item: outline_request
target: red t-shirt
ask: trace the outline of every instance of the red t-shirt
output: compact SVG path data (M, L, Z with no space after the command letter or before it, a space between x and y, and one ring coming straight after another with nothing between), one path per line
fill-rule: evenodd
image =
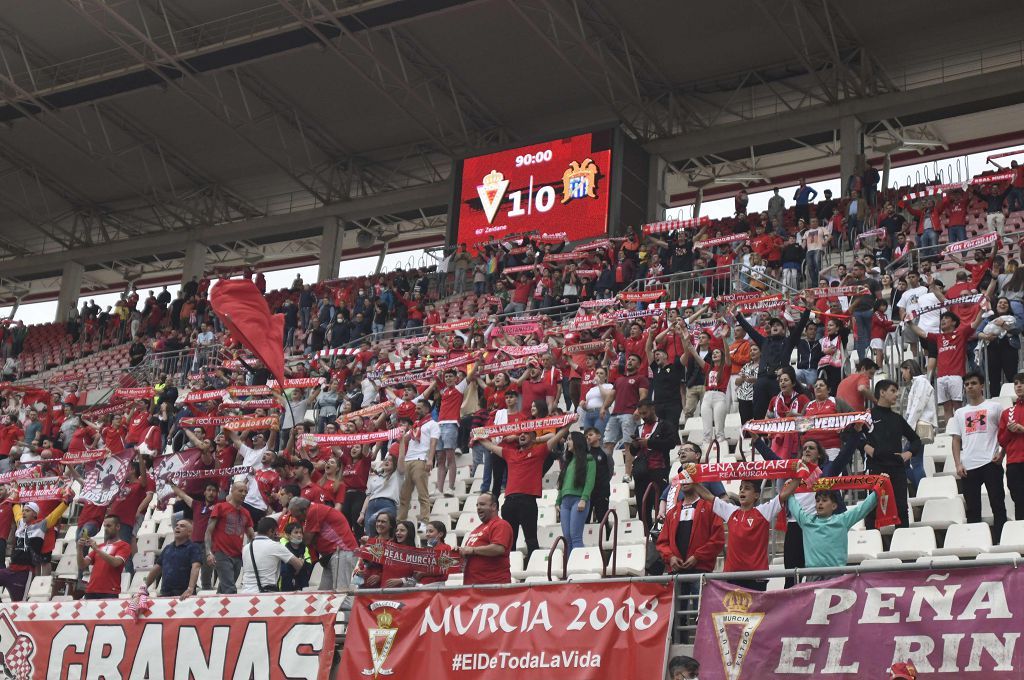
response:
M728 532L728 548L725 561L724 572L762 571L768 569L768 553L765 547L768 543L771 516L778 512L779 506L777 499L747 510L716 500L715 509L719 516L730 513L726 521Z
M502 446L503 457L508 465L508 477L506 485L506 495L517 494L524 494L538 497L542 496L543 468L549 452L547 444L536 444L527 449L521 449L516 445L506 445Z
M134 526L137 512L147 493L155 491L155 483L148 475L131 483L126 483L121 489L116 499L110 504L108 514L117 516L121 523L130 526Z
M458 423L460 419L463 397L467 384L465 380L451 387L446 387L440 391L441 399L439 413L438 423Z
M243 539L248 529L253 527L252 519L248 511L243 507L235 508L232 504L225 501L217 504L211 512L210 519L216 519L217 523L213 530L212 543L214 552L221 552L232 557L240 558L242 553Z
M108 426L102 429L101 434L103 440L104 446L110 450L114 454L120 454L124 449L124 432L123 428L116 428Z
M464 538L463 547L484 547L495 544L505 547L505 553L499 557L469 556L465 561L463 583L467 585L484 584L502 584L511 582L509 554L512 548L512 529L510 524L497 516L475 528Z
M329 504L333 503L333 499L327 494L323 488L314 483L311 483L301 488L301 497L306 499L313 503Z
M313 545L317 552L323 555L329 555L339 550L354 551L357 547L357 543L348 522L342 513L332 507L321 504L311 504L307 512L303 531L317 535Z
M366 491L368 477L371 465L370 459L364 455L357 460L353 460L349 453L345 452L341 457L343 468L342 478L347 488L359 491Z
M870 379L867 375L858 372L844 378L840 383L836 391L836 396L848 404L856 410L863 410L865 407L865 397L859 392L862 387L870 387Z
M649 382L647 377L638 373L633 375L620 375L614 382L615 397L612 411L613 415L629 414L635 411L640 398L639 389L649 389Z
M143 442L149 427L149 413L140 411L133 414L129 420L126 441L131 442L139 443Z
M191 507L193 528L192 541L203 544L205 540L205 536L212 510L214 506L208 505L205 500L194 500Z
M0 456L8 456L15 442L20 441L24 436L24 431L19 426L11 424L0 428Z
M96 433L94 429L90 427L83 427L79 426L73 433L68 449L68 453L77 453L86 450L87 444L91 444L95 437Z
M966 324L962 324L954 331L950 333L929 333L927 338L938 346L937 375L941 377L946 376L963 375L965 371L967 343L974 333L974 328Z
M90 559L92 563L92 571L86 589L86 593L118 595L121 591L121 577L125 564L129 558L131 550L129 544L121 540L116 540L100 544L98 549L114 557L121 557L124 561L120 566L114 567L98 556L90 555Z
M555 387L543 379L538 381L526 380L521 384L522 406L523 411L528 413L532 404L538 400L543 401L547 404L547 397L554 397L557 391Z
M514 285L511 295L511 302L519 304L525 304L528 302L532 283L531 281L521 282L517 281Z
M725 392L727 388L732 368L731 362L727 360L721 369L710 363L707 364L705 372L705 386L707 391L714 391Z

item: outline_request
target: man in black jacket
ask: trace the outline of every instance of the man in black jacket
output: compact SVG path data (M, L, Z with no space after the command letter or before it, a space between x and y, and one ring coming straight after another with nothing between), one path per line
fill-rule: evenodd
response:
M787 336L784 322L778 318L771 318L768 323L769 334L766 338L752 326L742 314L736 314L735 304L730 311L761 351L758 374L753 390L752 418L763 419L771 399L780 392L776 377L776 371L784 366L789 366L791 354L802 334L810 316L810 305L807 305L798 322ZM803 299L802 292L799 297Z
M899 397L897 384L889 380L881 380L873 387L877 404L871 411L873 427L868 433L864 450L867 455L867 470L873 474L888 473L892 484L901 527L909 526L907 494L908 480L906 470L911 458L922 453L922 443L919 437L902 416L892 410ZM874 528L874 515L870 514L865 520L868 529Z
M648 524L653 523L655 511L662 492L667 485L672 450L680 444L678 425L657 419L653 403L648 399L643 399L638 404L637 411L641 419L637 433L629 447L625 463L627 473L633 477L638 518L642 519L646 517ZM655 487L647 497L647 505L643 504L645 493L651 483Z
M681 387L686 374L679 355L672 361L668 362L668 353L663 349L654 349L654 332L647 332L646 353L652 375L650 396L657 417L665 422L678 425L683 408ZM669 330L669 334L677 336L684 332L678 320Z

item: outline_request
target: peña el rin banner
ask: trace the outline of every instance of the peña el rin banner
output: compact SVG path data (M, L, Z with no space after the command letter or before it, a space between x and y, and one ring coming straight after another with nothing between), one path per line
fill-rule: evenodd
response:
M790 680L798 678L852 679L889 677L888 670L894 663L912 662L922 678L1021 678L1024 661L1020 640L1024 627L1024 577L1017 568L1004 566L860 573L769 592L756 592L721 581L707 581L703 587L694 655L701 662L700 680Z

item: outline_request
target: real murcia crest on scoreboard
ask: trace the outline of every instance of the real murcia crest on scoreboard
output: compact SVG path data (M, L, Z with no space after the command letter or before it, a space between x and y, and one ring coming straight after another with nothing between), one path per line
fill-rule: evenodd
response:
M477 186L477 192L480 199L486 217L489 223L493 223L494 218L507 190L510 183L509 180L505 179L503 174L495 170L493 170L482 179L482 184Z
M587 158L581 164L573 160L563 175L563 199L560 203L564 204L574 199L587 197L596 198L596 176L599 170L591 158Z

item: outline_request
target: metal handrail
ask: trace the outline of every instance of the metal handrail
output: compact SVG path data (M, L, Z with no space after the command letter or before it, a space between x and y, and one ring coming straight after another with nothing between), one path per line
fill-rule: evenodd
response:
M604 548L606 525L613 525L610 532L612 538L611 557L612 575L617 574L617 545L619 520L617 512L614 508L610 508L606 512L598 526L598 547L603 556ZM602 556L602 577L607 577L607 569ZM610 522L614 519L614 523Z
M560 580L567 580L568 549L568 543L564 535L560 535L556 539L549 550L548 557L548 565L547 569L548 581L553 581L552 574L552 562L555 551L560 542L564 545L562 558L563 565L563 573Z
M644 515L641 518L645 528L645 536L650 534L651 526L648 522L647 512L643 512L647 505L647 501L652 489L654 489L657 496L659 492L655 482L650 482L647 486L641 499L641 503L637 510L638 514L642 513ZM653 515L657 516L657 506L655 506Z

